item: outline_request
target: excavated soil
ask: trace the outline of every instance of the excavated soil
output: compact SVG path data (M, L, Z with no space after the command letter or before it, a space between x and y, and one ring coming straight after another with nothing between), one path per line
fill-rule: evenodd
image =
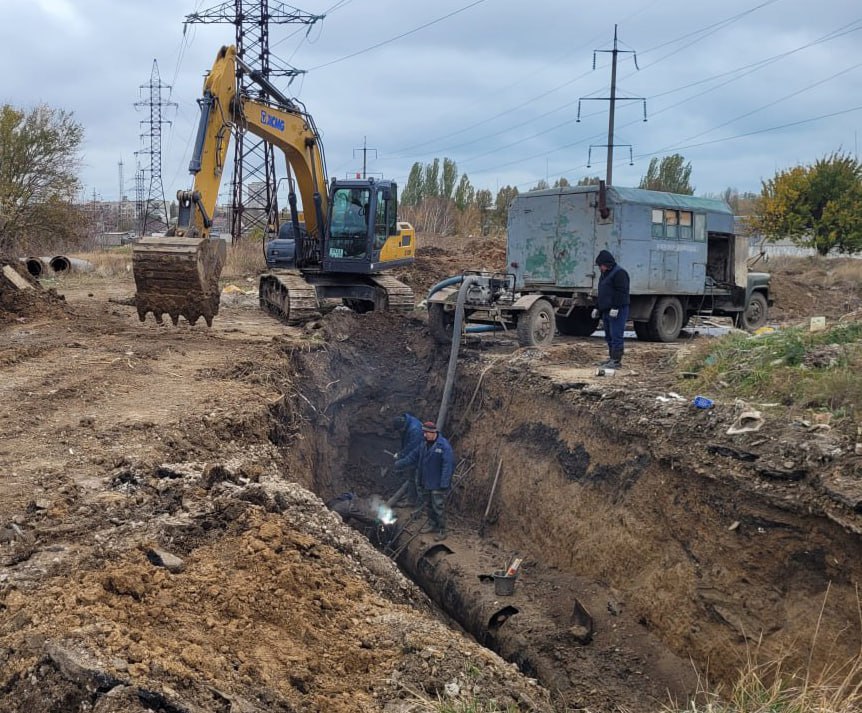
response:
M464 346L447 427L459 461L449 505L451 534L442 547L418 535L402 510L405 529L388 551L409 574L453 578L447 596L427 595L364 537L369 528L347 526L323 502L348 491L360 499L392 494L401 481L387 452L398 449L390 418L401 410L436 416L449 354L430 343L422 317L335 311L308 329L286 328L258 310L254 295L225 303L212 328L139 324L133 308L110 300L131 295L132 283L87 276L56 285L65 302L40 292L23 305L3 296L0 423L0 709L12 711L430 711L436 699L492 700L523 710L571 709L653 711L671 695L681 702L695 691L698 672L729 681L749 654L820 670L844 661L860 648L856 585L862 574L860 464L852 423L829 429L785 419L774 409L758 433L726 435L741 406L729 400L703 412L672 396L682 345L629 344L627 368L608 380L588 366L605 352L601 338L563 339L548 350L523 350L507 339L477 339ZM456 244L443 238L428 244L408 278L418 293L464 266L502 267L501 244L487 239ZM795 276L784 288L782 322L847 312L847 290L804 311ZM498 597L486 577L516 556L524 559L513 597ZM505 613L486 637L466 613L474 605ZM592 615L591 637L577 628L577 606ZM518 664L520 671L478 643L477 639Z

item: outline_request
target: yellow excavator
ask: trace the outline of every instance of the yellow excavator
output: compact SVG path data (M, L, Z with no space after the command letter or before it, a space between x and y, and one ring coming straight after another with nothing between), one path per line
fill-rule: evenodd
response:
M177 222L164 236L143 237L132 250L137 312L142 322L151 311L159 324L166 313L176 325L181 315L192 325L202 316L210 327L219 307L219 278L227 253L224 241L211 237L212 219L232 131L247 131L285 153L289 186L290 221L280 228L277 267L259 277L260 306L291 325L318 317L321 299L340 299L358 311L412 311L414 304L412 289L381 270L413 264L416 233L409 224L397 221L397 184L372 178L327 181L323 149L312 118L300 103L285 96L262 75L241 61L233 46L222 47L204 83L200 120L190 170L194 177L194 188L177 192L179 210ZM265 98L251 98L238 90L237 73L240 68L260 87ZM297 187L302 204L301 213L297 203Z

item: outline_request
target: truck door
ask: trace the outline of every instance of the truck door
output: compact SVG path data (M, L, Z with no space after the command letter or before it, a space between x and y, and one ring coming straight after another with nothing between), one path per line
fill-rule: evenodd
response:
M519 266L516 271L526 287L532 284L553 284L555 280L555 244L557 236L559 195L541 195L539 196L519 196L508 215L508 239L507 249L510 262L516 262Z
M594 264L596 240L596 208L589 202L596 197L593 193L567 193L560 196L558 227L555 248L555 263L556 285L570 289L592 289L596 269Z

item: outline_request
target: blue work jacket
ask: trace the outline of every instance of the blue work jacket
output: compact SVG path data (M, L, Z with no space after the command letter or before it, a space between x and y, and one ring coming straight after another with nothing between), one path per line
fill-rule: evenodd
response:
M399 468L411 465L416 465L419 471L423 487L428 490L447 490L451 484L451 478L455 467L453 450L447 439L438 434L436 440L431 443L423 442L400 460L396 462L395 467Z
M406 422L401 434L401 442L399 450L399 456L403 457L412 451L423 442L422 422L414 416L408 413L403 413Z

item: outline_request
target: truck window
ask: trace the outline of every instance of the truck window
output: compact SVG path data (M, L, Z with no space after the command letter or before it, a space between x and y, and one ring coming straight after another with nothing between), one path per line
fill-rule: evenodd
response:
M677 229L678 225L678 213L674 210L665 210L665 237L673 239L678 238L678 233Z
M660 238L664 237L664 211L657 209L652 209L652 224L651 235L655 238Z
M692 240L692 213L689 211L680 211L679 216L679 236L681 240Z
M702 242L706 241L706 216L702 214L695 214L694 219L694 237L695 241Z

